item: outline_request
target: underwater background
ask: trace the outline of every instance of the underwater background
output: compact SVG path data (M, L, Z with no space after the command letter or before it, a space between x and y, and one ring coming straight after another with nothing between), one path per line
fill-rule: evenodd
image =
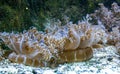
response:
M31 26L37 27L38 30L40 30L44 31L45 26L49 25L46 23L54 23L60 21L61 21L63 26L64 25L69 21L73 21L71 22L76 23L79 21L77 20L82 20L85 15L86 17L86 14L93 13L98 7L99 9L98 3L104 3L104 5L108 8L110 8L112 3L114 2L118 3L118 5L120 4L120 0L0 0L0 30L1 32L5 31L9 32L13 31L17 31L20 32L24 30L28 30Z
M0 74L85 74L83 73L90 74L119 74L120 72L120 0L0 0Z

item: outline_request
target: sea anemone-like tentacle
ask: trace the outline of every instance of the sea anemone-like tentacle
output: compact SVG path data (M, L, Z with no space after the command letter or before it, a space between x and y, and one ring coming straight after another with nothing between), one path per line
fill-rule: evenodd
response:
M77 50L66 51L58 53L58 56L60 60L58 61L59 63L70 62L78 62L87 60L91 58L92 58L93 52L91 47L86 47L88 48L79 49L81 48L75 49Z

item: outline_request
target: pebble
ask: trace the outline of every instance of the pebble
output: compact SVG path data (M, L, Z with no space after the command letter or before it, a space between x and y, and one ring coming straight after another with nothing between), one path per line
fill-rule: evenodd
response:
M56 74L51 70L47 70L42 73L44 74Z
M111 57L106 59L109 61L112 61L113 58Z

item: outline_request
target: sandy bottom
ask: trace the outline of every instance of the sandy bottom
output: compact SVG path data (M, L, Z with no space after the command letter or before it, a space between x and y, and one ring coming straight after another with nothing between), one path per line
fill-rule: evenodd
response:
M7 59L2 60L0 63L0 74L89 74L87 73L92 74L119 74L120 72L120 57L117 53L116 55L116 51L115 47L111 46L105 46L107 47L96 49L94 49L94 53L93 58L85 62L82 62L72 63L59 65L59 66L53 69L47 67L39 68L32 67L23 65L23 64L12 63Z

